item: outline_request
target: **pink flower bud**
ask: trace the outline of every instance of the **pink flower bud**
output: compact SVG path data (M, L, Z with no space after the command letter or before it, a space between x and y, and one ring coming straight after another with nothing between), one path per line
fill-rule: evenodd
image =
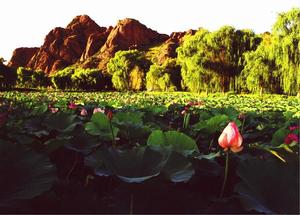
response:
M88 114L86 109L84 108L82 108L80 114L82 116L87 116Z
M69 109L76 109L77 107L77 105L76 104L71 102L68 106Z
M290 143L294 142L298 143L299 141L299 137L295 134L291 133L287 135L284 141L286 145L287 144L292 144Z
M112 120L113 116L113 115L112 111L109 110L107 114L107 116L110 122Z
M52 107L50 108L49 108L52 113L56 113L60 110L58 108Z
M223 148L224 148L225 151L229 149L235 153L240 151L244 148L241 146L243 140L241 135L238 130L238 128L234 122L230 122L225 128L220 136L218 140L219 145Z
M98 112L103 113L105 113L105 110L100 108L94 108L93 113L93 114Z
M290 126L289 129L291 131L299 129L300 131L300 126Z

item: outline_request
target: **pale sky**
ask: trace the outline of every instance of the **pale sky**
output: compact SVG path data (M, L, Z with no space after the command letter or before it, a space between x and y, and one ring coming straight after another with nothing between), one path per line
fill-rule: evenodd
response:
M0 43L0 56L6 60L10 59L14 49L18 47L32 47L41 46L47 33L55 27L64 27L77 15L88 14L98 25L106 27L115 25L119 19L130 18L136 19L147 26L161 33L169 34L175 31L184 31L190 29L196 29L203 27L211 30L215 30L224 25L231 25L238 29L251 28L257 33L261 33L270 30L276 19L278 13L287 11L294 7L300 7L300 0L150 0L43 0L2 0L0 6L0 18L1 22Z

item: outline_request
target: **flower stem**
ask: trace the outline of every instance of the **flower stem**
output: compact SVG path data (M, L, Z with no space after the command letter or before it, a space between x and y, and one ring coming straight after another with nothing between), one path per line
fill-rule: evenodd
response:
M130 197L130 207L129 214L132 215L133 213L133 205L134 201L133 203L134 199L133 194L131 194Z
M210 142L208 150L210 151L211 150L214 139L214 135Z
M190 118L190 113L185 113L184 115L183 128L186 129L188 127Z
M112 133L112 137L113 141L112 139L113 147L116 147L116 142L114 134L112 125L111 121L109 121L110 125L111 133Z
M222 198L224 193L224 190L226 185L228 173L228 168L229 152L229 148L226 152L226 157L225 168L224 179L220 195L220 198Z
M240 133L242 134L244 129L245 117L243 119L241 131Z

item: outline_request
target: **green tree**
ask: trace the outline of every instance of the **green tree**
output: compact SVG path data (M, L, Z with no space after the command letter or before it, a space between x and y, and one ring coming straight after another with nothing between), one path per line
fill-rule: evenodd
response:
M148 91L175 91L180 89L181 78L180 73L180 68L176 63L176 59L169 59L165 61L163 65L159 65L155 64L151 65L149 71L146 76L146 87Z
M62 70L60 70L50 76L52 84L53 84L56 89L62 89L60 90L71 89L72 87L72 82L71 78L75 71L75 67L71 66L69 67L67 67Z
M300 8L294 8L289 11L284 13L279 13L277 20L273 26L272 30L273 40L271 53L270 53L275 60L277 65L280 69L281 73L281 84L285 93L287 93L291 95L296 93L300 94L300 66L299 68L300 60Z
M50 79L44 71L40 70L36 71L35 70L32 74L32 78L31 76L32 82L32 86L35 87L46 87L50 85Z
M32 86L32 79L33 71L30 69L22 67L18 67L17 72L17 86L20 87L27 88L31 88Z
M144 77L145 71L147 71L149 66L149 62L145 58L143 53L136 50L130 50L126 51L118 51L113 58L112 57L107 65L107 69L108 73L112 76L113 87L118 90L124 91L125 90L142 90L144 87Z
M73 88L85 90L100 90L104 88L104 80L103 75L101 71L97 69L90 69L76 68L71 76L72 86Z
M4 65L2 61L0 64L0 87L3 88L11 88L15 86L17 79L17 75L16 70L5 65Z
M47 74L40 70L39 71L35 71L29 68L19 67L17 70L17 87L32 88L46 87L50 84L50 80L47 75Z
M203 90L208 90L211 78L212 72L208 69L205 68L205 64L209 61L209 56L207 55L209 48L207 42L207 37L211 34L208 30L201 28L193 36L189 35L185 36L185 39L182 45L177 48L178 58L178 62L181 67L182 84L182 88L191 91L195 92L199 92Z
M198 30L195 35L185 37L185 40L181 46L177 49L178 55L178 61L182 68L181 72L183 80L183 87L187 87L191 91L197 92L205 90L206 91L219 91L236 90L236 80L243 68L244 64L244 58L243 54L247 51L255 50L260 41L260 39L254 33L248 30L236 30L230 26L224 26L215 32L208 32L207 30L203 29Z
M272 36L268 33L263 34L263 40L259 46L256 50L245 53L244 58L245 56L245 66L239 78L241 86L244 90L246 89L252 92L260 92L261 95L264 91L272 93L280 93L280 74L274 60L270 55L270 51L272 40Z

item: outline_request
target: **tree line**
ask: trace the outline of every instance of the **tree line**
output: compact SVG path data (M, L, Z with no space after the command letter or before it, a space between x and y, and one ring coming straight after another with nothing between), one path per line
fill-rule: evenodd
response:
M3 59L0 63L0 84L1 88L18 87L36 88L43 87L51 87L56 89L95 90L115 90L124 91L131 90L138 91L142 90L155 91L173 91L212 92L225 92L229 91L240 92L251 92L283 93L289 95L295 95L300 93L300 8L294 8L287 12L279 14L271 32L256 34L251 30L238 30L231 26L224 26L215 31L211 32L201 27L194 35L186 35L182 43L176 50L177 57L167 59L159 63L149 56L146 51L133 50L119 51L109 61L105 71L92 68L81 68L79 64L70 66L48 76L42 71L35 71L21 67L16 70L11 69L3 64Z

